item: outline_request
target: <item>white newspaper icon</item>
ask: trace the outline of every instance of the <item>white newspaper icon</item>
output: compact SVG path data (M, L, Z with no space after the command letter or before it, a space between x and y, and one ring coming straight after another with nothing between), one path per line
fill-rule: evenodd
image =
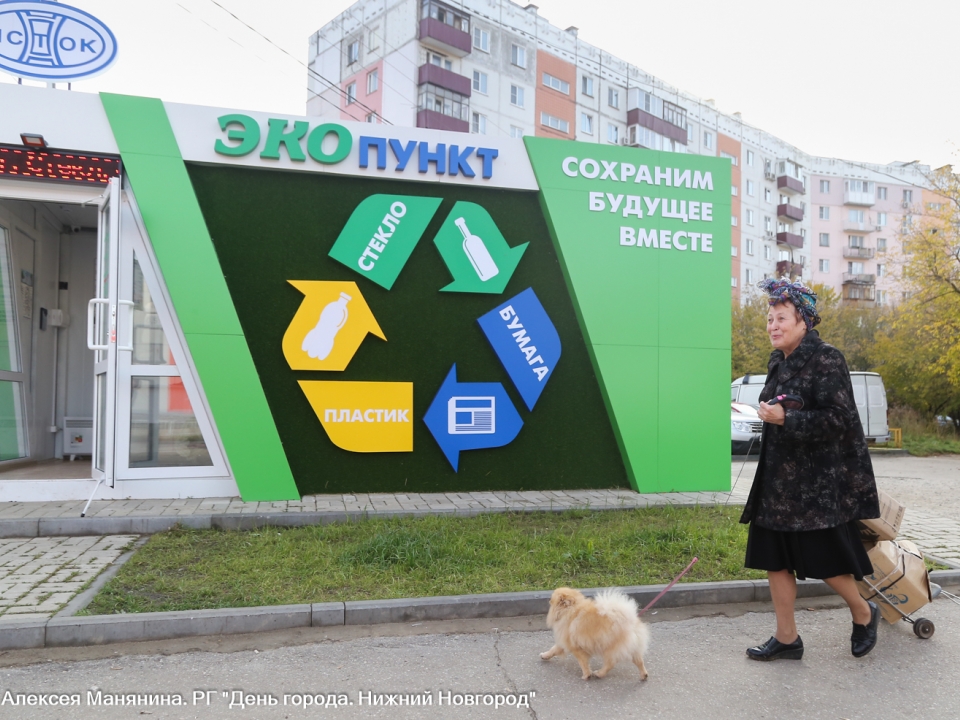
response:
M494 434L496 429L495 396L453 396L448 401L448 434L454 435L465 434Z

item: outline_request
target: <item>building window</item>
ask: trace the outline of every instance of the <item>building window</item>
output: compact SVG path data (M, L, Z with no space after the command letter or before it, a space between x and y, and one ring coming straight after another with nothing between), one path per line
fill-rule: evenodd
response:
M569 94L569 83L553 76L547 73L543 73L543 84L546 86L565 94Z
M619 90L612 88L608 88L608 104L610 107L618 109L619 107Z
M771 260L772 256L772 251L769 245L764 245L764 260Z
M430 84L420 86L418 98L418 110L429 110L465 121L469 121L468 98L453 91Z
M772 225L772 218L768 216L764 216L764 230L767 232L771 232L773 228Z
M524 88L515 85L511 85L510 101L512 105L522 108L524 107Z
M904 228L906 228L912 226L912 216L908 215L904 215L902 219L903 224Z
M819 185L820 193L825 194L830 192L830 180L820 180Z
M819 259L819 268L820 272L827 273L829 272L829 259Z
M887 240L884 238L877 238L877 252L885 252L887 248Z
M772 192L769 188L765 188L764 195L765 201L769 203L772 202Z
M513 44L511 47L511 63L517 67L526 68L526 52L524 47Z
M510 125L510 138L523 138L524 132L522 128L518 126Z
M745 216L747 225L752 226L754 225L754 211L751 209L746 209Z
M367 74L367 95L371 94L377 91L379 87L379 81L378 70L374 70Z
M488 91L488 75L485 73L474 69L473 74L473 90L486 95Z
M849 222L854 223L863 224L865 216L865 212L861 210L850 209L848 212L848 216Z
M908 189L903 189L903 203L912 203L912 190Z
M608 124L607 129L608 130L607 135L608 142L613 143L619 143L619 129L617 125L612 124Z
M739 256L738 255L738 249L735 245L731 245L731 253L733 257Z
M359 40L356 40L348 44L347 49L347 64L349 65L358 62L359 58Z
M877 305L886 305L887 301L887 292L884 290L876 290L876 299Z
M569 133L569 125L568 121L556 117L545 112L541 112L541 124L545 126L564 133Z
M748 238L745 242L745 250L748 255L754 255L754 243L753 239Z
M472 115L471 131L476 134L486 134L487 130L487 119L485 115L475 112Z
M754 155L753 151L747 150L746 153L746 163L749 167L754 165Z
M819 245L822 247L830 247L830 238L829 233L819 233Z
M738 217L735 215L731 215L731 225L734 226L738 226Z
M434 65L448 70L452 70L452 62L448 59L436 53L428 53L429 62Z
M703 136L703 147L706 149L713 149L713 134L708 131L704 131Z
M737 288L737 278L733 277L731 277L731 286L735 288L736 286Z
M876 273L877 277L882 277L886 276L885 264L881 263L877 263L877 271Z
M377 121L376 114L375 112L371 112L366 115L365 120L368 123L376 123Z
M489 53L489 45L490 35L488 31L475 27L474 31L473 48Z
M372 51L379 48L379 26L375 26L369 30L367 38L367 42L368 50Z
M587 134L593 134L593 117L585 113L581 113L581 131Z
M731 195L733 196L737 196L738 194L738 187L732 183L731 188Z
M845 180L845 189L850 192L863 193L869 193L873 192L873 183L865 180Z
M851 248L860 248L864 247L864 236L854 235L849 235L848 238L848 246Z
M594 97L594 82L593 78L586 76L582 76L581 81L582 79L581 90L582 94L589 97Z
M747 195L751 196L755 196L755 185L754 181L748 179L746 182L746 191Z
M848 264L848 272L852 274L864 274L864 263L859 261L849 261Z
M721 151L720 156L731 161L731 165L736 166L738 165L738 161L737 156L731 154L723 151Z
M819 219L824 220L828 220L830 217L830 206L819 206Z
M887 200L887 187L883 186L878 186L876 190L877 190L877 200Z
M346 104L348 105L352 104L356 102L356 82L353 82L346 86Z
M754 271L751 269L746 269L745 274L745 282L749 285L754 282Z

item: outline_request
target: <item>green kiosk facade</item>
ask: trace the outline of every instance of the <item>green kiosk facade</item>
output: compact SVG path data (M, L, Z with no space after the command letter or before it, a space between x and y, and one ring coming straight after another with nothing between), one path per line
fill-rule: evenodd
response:
M57 478L60 495L86 497L98 480L112 497L204 497L238 495L245 501L288 500L319 493L533 490L624 487L646 493L729 490L730 166L725 159L529 137L518 140L173 104L147 98L103 94L99 96L8 86L0 89L0 103L14 111L0 119L0 225L8 365L0 380L0 465L65 458L79 434L66 428L71 416L90 414L90 477ZM39 231L17 225L23 206L54 211L55 202L91 220L58 240L59 294L33 295L26 315L25 273L42 286L42 263L25 268L25 236ZM55 331L52 372L74 386L53 391L51 409L27 392L25 362L39 362L49 333L32 304L64 314L66 292L75 310ZM81 248L86 227L97 256L86 297L65 289L64 272L79 289ZM23 147L20 133L42 134L46 148ZM40 495L26 477L16 487L19 500Z

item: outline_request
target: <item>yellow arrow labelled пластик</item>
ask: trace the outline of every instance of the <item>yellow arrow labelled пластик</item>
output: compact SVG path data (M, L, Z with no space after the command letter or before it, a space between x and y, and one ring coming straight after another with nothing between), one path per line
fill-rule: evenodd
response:
M332 442L338 447L351 452L413 452L413 382L303 381L299 384Z
M292 370L313 370L344 371L368 332L387 340L355 282L333 281L290 281L305 297L282 339L283 354Z

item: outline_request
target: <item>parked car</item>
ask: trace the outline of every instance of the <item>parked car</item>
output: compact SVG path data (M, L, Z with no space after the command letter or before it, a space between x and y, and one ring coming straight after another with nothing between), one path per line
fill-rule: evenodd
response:
M890 437L887 421L887 402L884 384L879 373L855 371L850 373L854 396L864 433L868 441L882 443L888 441ZM747 404L755 408L759 408L759 396L766 380L766 375L754 375L748 374L733 381L731 385L731 402Z
M731 407L732 454L738 455L759 453L762 428L762 423L755 409L750 405L732 402Z

